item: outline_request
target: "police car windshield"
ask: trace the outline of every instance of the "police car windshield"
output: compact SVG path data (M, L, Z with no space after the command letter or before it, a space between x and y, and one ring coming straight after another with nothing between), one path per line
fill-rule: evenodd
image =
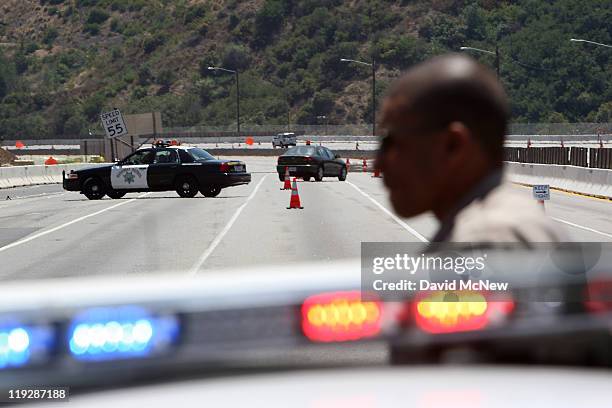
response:
M315 151L315 147L305 146L298 146L289 149L283 154L286 155L302 155L307 156L314 155Z
M204 150L199 148L192 148L194 149L189 149L189 153L194 157L194 159L199 161L202 160L215 160L215 157L214 157Z

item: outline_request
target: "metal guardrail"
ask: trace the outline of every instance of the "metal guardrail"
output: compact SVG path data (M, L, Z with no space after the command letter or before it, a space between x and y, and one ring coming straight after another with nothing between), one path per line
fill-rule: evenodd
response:
M504 152L504 161L511 162L538 164L551 164L577 166L591 168L612 169L612 148L599 148L577 147L505 147Z

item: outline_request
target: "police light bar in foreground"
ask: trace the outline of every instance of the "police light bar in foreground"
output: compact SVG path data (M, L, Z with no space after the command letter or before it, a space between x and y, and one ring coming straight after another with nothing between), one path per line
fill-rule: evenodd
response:
M302 331L309 340L317 342L335 342L352 341L375 337L381 333L382 302L376 300L362 298L361 292L357 291L351 292L342 292L328 293L311 296L305 300L302 306Z
M425 332L432 333L448 333L483 329L491 323L506 317L514 309L514 303L510 301L488 301L484 294L476 292L453 292L457 299L451 301L445 300L448 296L448 292L435 292L414 303L414 314L416 325Z
M52 339L52 330L45 326L36 326L11 325L0 327L0 369L25 366L46 359L49 355Z
M68 341L71 354L78 360L106 360L149 356L166 350L177 340L179 327L178 320L175 316L155 316L143 309L136 307L119 307L115 308L98 308L88 310L78 315L72 322Z

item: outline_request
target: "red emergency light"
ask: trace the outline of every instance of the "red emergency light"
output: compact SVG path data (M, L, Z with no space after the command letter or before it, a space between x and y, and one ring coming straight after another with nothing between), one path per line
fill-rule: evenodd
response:
M363 297L361 292L356 291L317 294L305 300L301 308L302 316L302 331L309 340L316 342L336 342L353 341L375 337L381 333L381 318L383 310L383 304L377 299Z

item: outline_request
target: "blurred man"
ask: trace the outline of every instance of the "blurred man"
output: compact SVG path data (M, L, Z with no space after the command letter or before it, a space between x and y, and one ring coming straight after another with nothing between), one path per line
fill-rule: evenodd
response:
M503 145L509 114L508 101L501 85L490 71L475 61L463 55L450 54L432 59L417 66L405 74L392 88L383 104L381 125L387 132L380 149L377 165L383 171L384 183L389 190L391 203L400 216L411 217L431 210L442 225L432 241L439 242L556 242L564 240L564 236L530 196L519 188L503 182Z

